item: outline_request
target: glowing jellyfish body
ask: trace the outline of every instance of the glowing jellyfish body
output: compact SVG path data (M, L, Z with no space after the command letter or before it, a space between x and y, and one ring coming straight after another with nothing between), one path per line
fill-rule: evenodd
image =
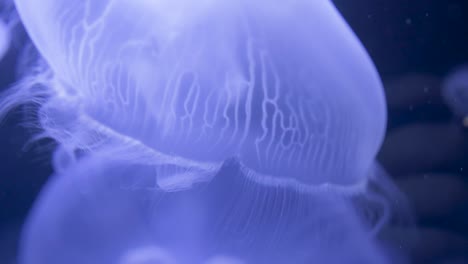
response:
M125 163L121 161L111 161L98 157L92 157L69 169L65 175L57 175L43 192L27 224L24 232L20 262L26 264L77 264L88 263L145 264L149 263L178 264L250 264L268 263L277 264L292 263L299 264L322 263L385 263L372 239L362 228L352 209L343 199L336 196L309 195L297 192L290 188L266 186L246 179L237 163L228 161L210 183L200 183L189 190L174 192L167 192L156 187L153 166Z
M212 0L193 1L187 0L84 1L80 0L16 0L16 6L29 35L48 65L41 79L45 93L40 102L39 121L46 134L59 142L60 146L54 154L54 165L58 175L41 196L27 223L21 244L21 264L97 263L141 264L151 263L383 263L383 259L361 218L341 190L364 191L375 155L383 137L386 115L381 84L373 65L362 46L329 1ZM235 166L222 167L223 162L233 156L240 163ZM23 96L30 87L22 86L19 94ZM80 151L81 157L74 157L75 150Z
M122 139L120 145L141 146L133 153L126 152L128 158L141 157L142 148L151 153L152 163L173 164L197 172L219 167L226 158L237 156L252 178L267 183L291 183L304 187L327 184L346 187L361 185L366 182L369 168L383 137L386 116L381 85L374 67L362 46L335 9L330 1L245 1L197 1L169 0L107 1L17 0L17 7L28 32L54 73L50 92L60 100L51 100L43 106L43 126L55 139L68 146L88 149L95 141L94 132Z

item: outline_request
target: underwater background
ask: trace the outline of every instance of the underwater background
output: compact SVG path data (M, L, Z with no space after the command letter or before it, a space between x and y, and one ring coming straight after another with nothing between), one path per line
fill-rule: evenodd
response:
M464 0L404 0L334 0L335 4L362 42L373 60L384 82L388 103L389 116L386 140L379 155L379 159L408 197L416 215L416 226L423 239L417 243L405 239L405 234L394 233L382 238L400 241L401 247L408 251L414 263L468 263L468 128L463 126L462 118L456 116L446 104L440 93L445 77L458 67L468 63L468 1ZM52 171L49 157L55 143L45 140L27 144L32 129L21 125L24 117L21 108L8 115L0 130L0 263L14 263L18 237L22 224L36 197ZM0 89L4 89L14 81L18 49L13 45L0 64Z

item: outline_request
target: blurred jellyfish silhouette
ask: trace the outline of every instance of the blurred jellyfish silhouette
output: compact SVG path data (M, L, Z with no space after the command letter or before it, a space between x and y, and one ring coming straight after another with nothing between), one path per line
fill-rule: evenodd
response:
M43 192L29 218L22 240L21 263L368 263L381 263L385 261L371 230L378 231L389 218L391 201L403 200L375 163L374 159L383 138L386 119L385 101L379 77L365 50L330 1L272 1L170 0L103 1L15 0L16 8L31 39L41 56L20 83L3 97L2 114L19 104L31 101L40 105L37 115L42 137L51 137L60 144L52 157L57 175Z
M10 40L10 37L8 29L6 24L2 21L0 21L0 60L2 59L8 49Z
M457 68L450 73L444 80L442 93L445 100L450 107L453 112L458 116L464 118L463 124L468 127L468 65L464 65Z
M14 10L12 2L8 0L0 2L0 61L1 61L9 49L11 44L11 37L12 31L17 21L16 17L13 11Z
M210 183L199 183L189 189L173 192L168 192L157 187L154 166L127 163L94 156L67 170L67 175L57 175L45 190L45 194L39 201L40 206L35 208L25 231L21 263L117 263L121 264L158 263L217 263L221 264L248 263L385 263L377 249L362 228L351 207L339 196L310 195L293 191L291 188L266 186L245 178L235 161L228 161Z

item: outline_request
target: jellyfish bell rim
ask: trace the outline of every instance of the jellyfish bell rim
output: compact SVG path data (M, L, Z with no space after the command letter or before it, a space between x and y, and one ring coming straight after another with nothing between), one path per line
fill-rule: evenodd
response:
M93 128L117 140L123 148L119 149L112 147L108 149L104 148L96 153L106 156L111 155L117 159L121 159L139 164L152 165L156 166L165 165L172 165L187 168L201 174L201 176L195 177L188 177L189 181L181 181L177 182L177 178L171 185L166 185L166 190L163 186L159 186L166 191L178 191L182 189L186 189L197 183L210 181L218 172L225 163L233 162L239 164L241 170L248 180L270 187L281 186L292 189L300 193L308 193L317 194L323 192L337 193L343 195L354 195L364 193L372 176L364 177L362 181L359 181L352 184L342 185L331 183L308 184L291 177L280 177L260 173L243 164L239 157L234 156L222 162L203 162L189 159L179 156L166 154L158 151L148 146L139 140L119 133L91 119L86 120L93 123ZM135 153L135 156L128 156L128 153ZM120 152L124 155L119 156Z
M226 161L200 161L169 153L169 154L159 151L136 138L128 136L117 131L110 127L105 125L85 113L76 102L71 101L65 104L77 109L75 124L83 128L83 139L65 138L59 135L60 131L52 131L59 140L71 153L75 150L87 152L100 153L100 155L110 156L118 160L133 162L138 164L153 165L157 166L164 165L172 165L187 169L187 179L179 178L168 179L165 183L159 186L167 191L171 189L175 191L188 188L199 182L206 182L212 179ZM330 182L309 183L301 181L292 177L286 177L282 175L271 175L266 173L262 173L251 168L243 162L239 155L233 155L226 160L234 159L240 166L245 175L250 180L268 186L286 186L299 192L306 193L334 192L346 195L353 195L365 192L367 186L372 177L372 174L361 177L361 180L348 184L342 184ZM89 132L91 134L99 134L104 138L95 149L89 148L82 148L82 146L88 146L89 143L79 141L93 136L85 135ZM372 161L366 170L366 174L374 166ZM198 177L194 174L200 174Z
M64 102L69 106L78 110L75 114L76 120L73 121L75 125L82 127L82 138L68 138L62 135L60 131L46 131L46 137L48 133L49 135L57 139L59 143L64 145L69 152L80 151L84 153L90 152L107 156L111 156L115 159L149 165L172 165L187 169L199 173L203 174L199 177L189 177L189 181L179 181L175 179L165 186L170 189L178 190L188 188L198 182L205 182L210 180L222 166L225 161L207 162L192 159L181 156L168 154L158 151L136 138L131 137L121 133L89 116L83 111L78 108L82 107L74 101ZM351 184L341 184L329 182L311 183L306 183L291 177L285 177L281 175L271 175L259 172L243 163L241 159L237 154L226 159L235 159L240 166L245 175L249 180L269 186L287 186L299 192L309 193L334 192L349 195L364 193L371 176L362 177L362 180L354 182ZM89 143L81 141L94 136L86 135L87 133L92 134L99 134L103 137L102 141L94 150ZM61 99L67 99L63 95L60 95ZM62 158L57 155L56 159ZM108 141L113 142L110 145Z

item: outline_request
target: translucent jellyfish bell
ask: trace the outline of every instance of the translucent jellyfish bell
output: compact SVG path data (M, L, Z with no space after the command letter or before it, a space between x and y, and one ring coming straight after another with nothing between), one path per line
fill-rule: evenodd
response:
M236 156L254 180L272 184L292 183L304 188L326 184L345 187L358 186L366 181L371 164L383 137L386 115L381 84L373 64L360 43L330 1L283 1L247 0L228 1L212 0L195 1L187 0L110 0L106 1L58 0L15 0L22 19L33 41L54 72L48 87L52 98L42 106L42 125L47 133L70 148L93 149L102 138L112 137L114 146L134 146L133 154L125 151L124 159L144 160L162 164L172 164L185 168L182 179L190 178L190 171L208 171L219 167L224 159ZM169 175L182 175L169 168Z
M188 190L169 192L158 188L154 180L154 166L127 163L94 156L90 156L55 176L41 194L27 221L20 244L20 264L81 264L85 263L150 264L247 264L268 263L277 264L292 263L299 264L322 263L339 264L343 263L376 264L386 263L383 254L361 225L348 201L337 196L312 195L297 192L293 189L280 186L268 186L254 182L245 177L238 164L232 161L227 162L211 182L198 184Z

